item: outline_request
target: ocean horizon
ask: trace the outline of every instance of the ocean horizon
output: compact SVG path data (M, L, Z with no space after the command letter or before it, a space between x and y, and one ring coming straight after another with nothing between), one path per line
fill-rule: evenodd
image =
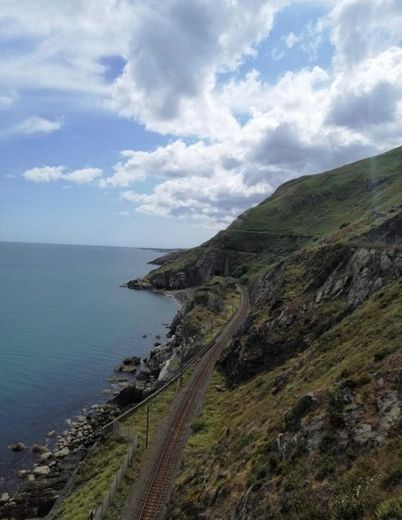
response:
M103 402L111 397L103 392L111 388L108 379L116 375L112 369L126 356L147 356L157 336L166 337L166 324L171 322L178 308L177 302L171 297L154 293L133 291L119 286L131 279L145 275L151 267L148 263L167 249L91 245L47 244L16 242L0 242L0 274L2 289L0 304L0 488L5 489L14 480L15 470L29 466L33 462L29 450L17 454L8 449L8 445L18 441L28 445L45 442L47 432L55 430L60 434L65 428L65 420L79 413L84 407Z

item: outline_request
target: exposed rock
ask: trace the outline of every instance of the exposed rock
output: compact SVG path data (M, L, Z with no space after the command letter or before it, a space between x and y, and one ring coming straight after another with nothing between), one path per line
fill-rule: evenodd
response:
M143 390L139 389L137 384L133 383L122 389L119 393L112 401L120 406L126 406L131 404L135 404L139 402L144 398L144 394Z
M49 460L53 456L52 452L48 451L46 451L40 455L40 459L41 461L45 461Z
M121 364L113 370L120 372L132 373L136 372L137 368L140 364L141 363L141 359L136 356L132 356L134 357L125 358Z
M47 434L48 439L49 438L51 438L55 437L56 433L54 430L53 431L49 431Z
M400 421L401 417L401 413L400 404L398 397L398 393L394 391L386 394L377 398L377 406L380 419L380 429L384 432L388 432L392 428L398 425Z
M1 494L0 499L0 503L4 503L3 504L9 501L10 499L11 498L9 493L7 492L5 492Z
M17 442L10 445L9 448L10 449L15 452L20 452L25 450L26 449L26 445L24 443L20 442Z
M272 390L272 394L274 394L274 395L279 392L287 385L289 376L286 372L285 372L276 377L275 381L274 382L274 386Z
M252 377L260 372L282 364L299 352L304 350L315 340L338 322L351 313L368 298L402 275L402 252L397 249L390 249L385 252L379 248L352 247L348 245L322 246L313 252L302 251L287 261L279 262L260 279L254 281L250 290L256 313L250 315L243 328L223 354L218 364L232 385ZM300 291L290 299L287 295L287 287L290 282ZM291 276L297 266L303 267L295 284ZM266 321L261 322L261 314L267 315ZM273 393L279 391L281 386L274 386ZM292 298L297 300L297 306L292 305Z
M39 476L45 476L49 475L50 471L50 467L46 465L42 466L39 466L35 467L33 471L34 475Z
M41 445L34 443L31 448L32 453L41 454L48 452L50 450L45 446Z
M310 453L316 452L319 447L322 437L325 422L322 414L317 417L314 417L311 421L307 423L303 426L302 430L307 442L307 447Z
M302 418L316 408L318 404L318 400L311 394L308 394L300 398L292 410L286 415L285 419L285 423L286 429L290 431L295 432L300 429L300 422Z
M65 457L70 454L70 450L66 447L62 449L55 452L54 455L57 458L61 458Z

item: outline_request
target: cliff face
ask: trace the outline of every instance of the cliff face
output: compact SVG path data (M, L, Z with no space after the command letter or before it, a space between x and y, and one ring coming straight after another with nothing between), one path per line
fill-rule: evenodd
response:
M249 318L246 325L222 358L219 365L232 384L245 380L263 370L271 369L281 364L291 357L309 347L312 342L356 310L357 307L388 284L402 277L402 250L391 248L360 248L347 245L338 245L311 251L304 251L277 265L253 285L252 292L254 299L254 313Z

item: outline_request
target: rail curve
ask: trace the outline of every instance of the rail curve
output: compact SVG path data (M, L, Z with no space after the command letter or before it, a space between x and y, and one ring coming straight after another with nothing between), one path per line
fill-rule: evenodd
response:
M216 361L224 348L243 322L249 309L249 300L247 290L239 285L238 287L241 295L241 299L239 308L217 338L212 346L202 358L193 375L189 384L188 389L169 426L168 432L161 446L156 463L141 505L135 520L162 520L164 513L164 509L169 498L170 486L173 481L186 435L187 429L194 415L199 397L206 389L208 378L212 371Z

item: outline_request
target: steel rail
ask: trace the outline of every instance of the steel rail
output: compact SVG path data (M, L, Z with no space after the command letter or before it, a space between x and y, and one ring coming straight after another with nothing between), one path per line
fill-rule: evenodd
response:
M187 392L176 413L169 428L168 434L163 444L149 484L138 520L159 520L163 512L163 508L168 497L169 484L173 478L188 424L192 417L196 404L196 399L213 368L217 359L229 340L242 323L248 311L248 295L246 289L239 286L241 294L241 302L238 310L215 341L215 344L202 358Z

